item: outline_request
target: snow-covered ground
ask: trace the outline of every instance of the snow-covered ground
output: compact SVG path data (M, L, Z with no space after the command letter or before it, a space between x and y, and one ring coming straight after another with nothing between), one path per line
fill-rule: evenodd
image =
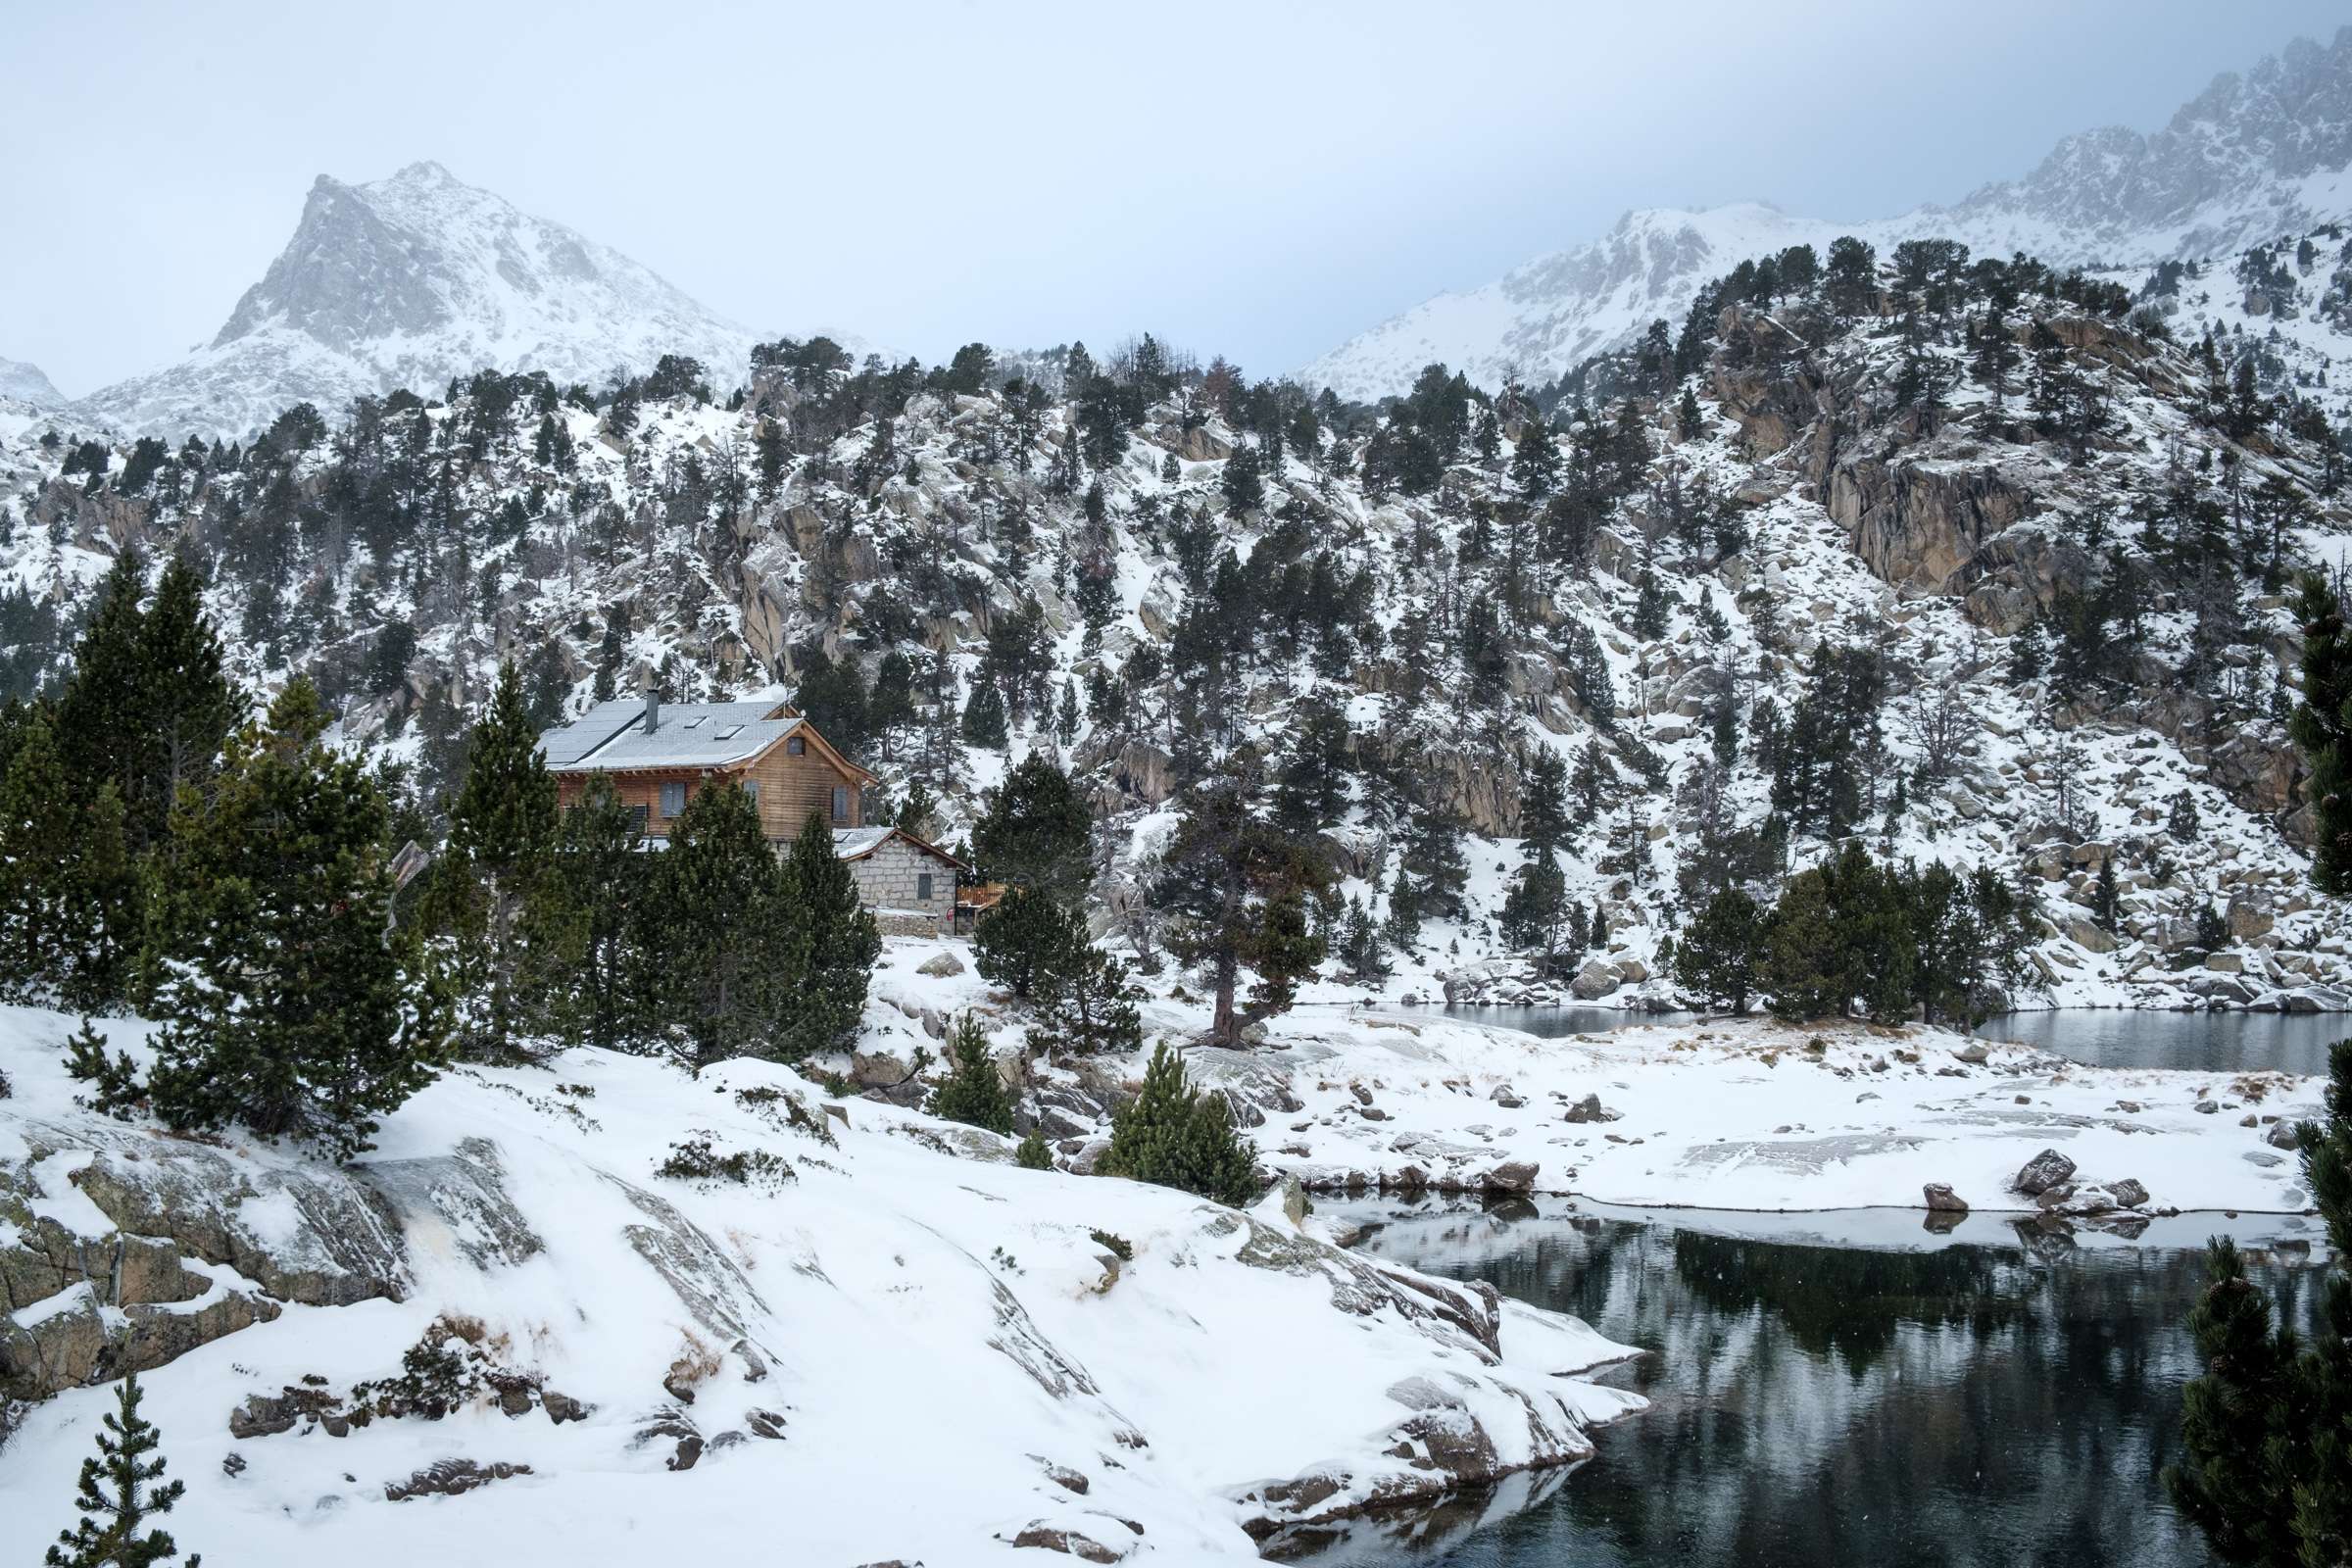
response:
M2132 1179L2147 1191L2127 1221L2168 1210L2301 1211L2308 1203L2295 1154L2272 1142L2279 1126L2321 1114L2321 1081L2268 1070L2233 1073L2085 1066L2045 1053L1929 1028L1721 1018L1694 1024L1629 1023L1606 1034L1545 1039L1431 1010L1311 1002L1266 1022L1264 1044L1245 1053L1191 1047L1207 1026L1206 1001L1165 986L1144 1005L1147 1038L1182 1047L1195 1079L1226 1091L1267 1168L1323 1189L1374 1187L1573 1195L1599 1202L1760 1210L1920 1209L1926 1184L1944 1183L1975 1210L2034 1212L2041 1205L2009 1184L2030 1158L2050 1148L2076 1162L2078 1190ZM974 974L925 975L920 966L961 943L893 940L878 971L864 1052L907 1061L954 1011L977 1010L1008 1053L1018 1042L1020 1014ZM1033 1087L1062 1105L1141 1078L1141 1060L1033 1067ZM1084 1114L1048 1124L1066 1157L1085 1162L1106 1128L1087 1128Z
M647 1059L579 1051L539 1071L453 1071L386 1121L378 1150L346 1174L236 1136L214 1147L76 1110L59 1057L72 1019L15 1008L0 1013L0 1063L16 1090L0 1106L0 1279L23 1295L56 1258L97 1257L97 1279L11 1306L0 1374L72 1348L77 1319L111 1339L159 1333L231 1298L263 1298L264 1320L188 1349L145 1379L172 1471L190 1490L169 1522L184 1548L245 1563L673 1559L771 1546L796 1563L1010 1561L1021 1540L1102 1561L1146 1553L1173 1563L1254 1554L1246 1522L1317 1517L1441 1486L1457 1475L1566 1463L1591 1452L1586 1427L1639 1408L1640 1398L1569 1375L1629 1354L1580 1322L1348 1255L1287 1218L1279 1193L1249 1215L1127 1181L1016 1169L1006 1142L867 1101L826 1102L793 1072L747 1060L693 1078ZM112 1390L86 1386L22 1410L0 1460L0 1515L21 1557L70 1522L73 1482ZM361 1381L395 1378L416 1345L449 1344L488 1380L452 1413L353 1419ZM181 1253L191 1298L102 1302L126 1232L163 1229ZM743 1184L656 1175L672 1145L695 1138L779 1162ZM461 1494L388 1500L386 1490L454 1462L525 1467ZM293 1281L287 1293L352 1304L274 1302L248 1270ZM145 1026L115 1022L109 1039L137 1052Z

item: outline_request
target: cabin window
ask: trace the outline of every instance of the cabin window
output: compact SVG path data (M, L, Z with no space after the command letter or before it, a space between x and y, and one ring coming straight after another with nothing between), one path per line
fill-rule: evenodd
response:
M642 834L648 825L649 808L643 804L635 804L627 808L631 820L633 831Z
M686 807L686 784L682 781L667 781L660 784L660 813L666 818L674 818L682 814Z
M845 786L835 786L831 793L831 819L833 823L845 825L850 822L850 790Z
M805 738L796 736L788 739L787 744L788 755L795 756L805 755L806 749Z
M757 808L760 802L760 782L755 778L748 778L742 781L743 787L752 804Z
M918 873L916 880L917 903L929 903L933 897L933 876L929 873Z

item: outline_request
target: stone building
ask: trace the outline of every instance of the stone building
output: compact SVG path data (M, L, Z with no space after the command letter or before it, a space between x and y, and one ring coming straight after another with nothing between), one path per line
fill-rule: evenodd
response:
M836 854L850 867L863 905L871 909L885 935L946 935L954 931L957 876L968 868L946 852L899 828L874 826L834 830Z

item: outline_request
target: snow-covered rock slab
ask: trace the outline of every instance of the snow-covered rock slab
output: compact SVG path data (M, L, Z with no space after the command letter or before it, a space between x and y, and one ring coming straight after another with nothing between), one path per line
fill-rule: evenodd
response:
M1591 1453L1588 1427L1640 1407L1640 1398L1574 1375L1632 1354L1580 1322L1343 1250L1273 1197L1248 1213L1128 1182L1016 1168L1000 1141L868 1101L821 1106L797 1075L746 1060L690 1079L646 1059L575 1052L547 1072L465 1070L448 1075L386 1121L377 1152L343 1172L233 1137L216 1147L79 1112L58 1062L71 1018L0 1009L0 1065L18 1089L0 1107L0 1164L17 1206L0 1228L0 1254L24 1261L36 1221L76 1245L37 1249L45 1290L14 1312L4 1354L17 1354L30 1314L109 1314L122 1223L172 1217L157 1245L189 1278L172 1291L197 1306L234 1292L264 1307L166 1358L145 1380L173 1472L191 1487L170 1524L184 1547L289 1565L336 1552L370 1562L720 1557L765 1543L798 1561L967 1563L1057 1550L1085 1560L1251 1558L1255 1536L1438 1495L1457 1484L1558 1468ZM0 1512L31 1543L62 1527L106 1394L80 1386L24 1409L0 1458ZM257 1284L281 1259L329 1257L353 1211L371 1215L379 1290L281 1297ZM657 1174L676 1144L773 1156L742 1184ZM144 1026L117 1023L111 1041L136 1053ZM338 1202L288 1199L307 1181ZM235 1243L237 1268L206 1261ZM74 1179L104 1165L104 1192Z

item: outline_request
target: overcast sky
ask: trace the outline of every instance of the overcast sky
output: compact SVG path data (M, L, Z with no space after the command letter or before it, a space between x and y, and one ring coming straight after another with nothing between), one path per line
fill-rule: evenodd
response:
M2113 122L2152 130L2215 74L2352 20L2348 0L1985 2L1971 6L1431 4L845 4L726 8L668 3L132 6L0 0L7 155L0 168L0 356L36 362L71 396L169 362L211 336L287 240L318 172L361 182L421 158L634 256L714 309L761 330L835 325L936 361L961 342L1108 341L1142 328L1276 374L1440 289L1476 286L1537 254L1597 235L1626 208L1758 198L1828 219L1880 217L2028 171L2063 132Z

